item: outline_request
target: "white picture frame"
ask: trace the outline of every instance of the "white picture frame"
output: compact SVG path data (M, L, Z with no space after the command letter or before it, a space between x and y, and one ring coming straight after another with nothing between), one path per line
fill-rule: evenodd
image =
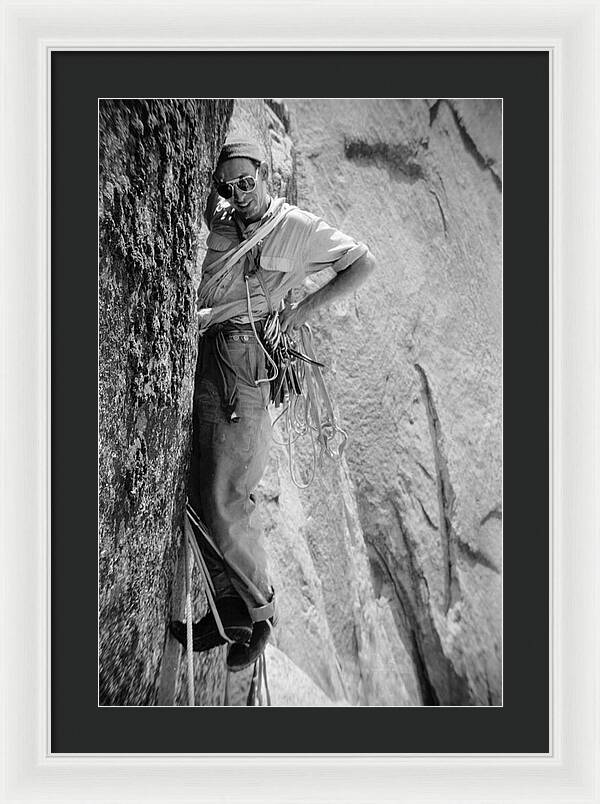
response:
M599 802L599 629L600 617L598 528L600 439L599 412L600 97L599 92L600 12L598 0L506 3L432 1L427 4L372 2L330 2L316 6L299 2L227 2L228 19L235 15L236 26L224 24L224 5L179 0L177 4L125 0L121 3L75 0L63 3L2 2L2 128L3 226L1 236L2 413L0 421L3 452L0 557L3 576L1 674L3 710L1 801L108 801L315 802ZM551 333L550 441L551 657L551 747L548 754L384 754L184 754L51 754L49 747L49 375L49 60L53 49L335 50L341 49L480 50L545 50L551 54Z

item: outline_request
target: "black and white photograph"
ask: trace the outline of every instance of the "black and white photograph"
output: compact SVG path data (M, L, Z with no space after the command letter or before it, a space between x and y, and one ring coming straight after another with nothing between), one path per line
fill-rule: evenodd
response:
M98 706L102 707L503 707L503 310L502 98L102 98L98 99Z

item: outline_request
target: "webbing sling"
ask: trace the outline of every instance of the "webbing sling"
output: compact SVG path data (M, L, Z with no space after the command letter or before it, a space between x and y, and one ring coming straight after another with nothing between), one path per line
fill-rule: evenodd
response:
M281 198L274 201L275 207L272 216L254 232L252 236L232 252L228 252L210 267L212 268L222 259L228 258L223 266L212 276L208 279L204 287L201 286L202 293L198 300L200 304L210 304L221 282L226 276L231 268L251 249L271 232L287 214L291 208L283 209L285 199Z
M199 549L190 521L187 509L184 516L184 538L183 545L185 565L186 593L185 613L186 617L186 642L188 706L195 706L193 647L192 583L192 571L195 559L203 577L205 590L209 605L217 626L218 631L224 640L229 643L234 642L226 634L214 600L214 586L204 560Z
M187 671L188 706L195 706L194 673L193 653L192 604L192 560L191 552L187 537L185 537L183 543L185 563L186 595L186 602L185 609L186 615Z
M208 601L219 632L223 639L230 644L235 643L227 635L216 606L214 597L215 591L210 574L198 545L191 523L193 522L216 552L221 555L193 509L188 502L184 518L184 540L186 583L186 637L188 704L195 707L192 613L192 596L191 592L193 559L195 559L201 571ZM267 706L271 706L271 697L268 683L265 657L263 652L256 661L247 699L247 706L263 706L262 690L265 691ZM252 621L266 620L272 631L271 619L274 615L274 600L249 611Z
M247 575L236 565L231 562L227 561L211 537L206 527L188 501L186 507L186 512L191 522L197 527L200 534L216 554L240 580L251 594L258 602L257 606L249 610L249 614L252 620L256 621L272 617L275 609L274 600L269 601ZM191 542L194 555L205 574L207 585L214 596L215 591L210 574L206 565L195 537ZM221 634L227 641L231 641L219 630ZM221 623L219 618L217 624Z
M185 524L186 536L195 560L200 570L205 583L205 589L210 609L214 617L220 636L227 642L231 644L234 642L227 636L215 603L215 592L211 577L203 557L200 550L191 525L189 509L186 509L185 518ZM196 526L200 528L200 523L195 522Z
M264 690L266 698L266 706L272 706L270 691L268 684L265 655L263 652L255 662L252 677L246 702L246 706L264 706L263 691Z

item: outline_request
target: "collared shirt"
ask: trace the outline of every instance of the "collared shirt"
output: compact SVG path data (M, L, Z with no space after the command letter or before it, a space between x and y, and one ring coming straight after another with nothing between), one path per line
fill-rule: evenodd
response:
M275 309L289 291L302 285L307 276L330 267L336 272L344 270L367 251L366 246L333 227L316 215L284 203L287 214L271 233L267 234L261 244L258 258L262 269L261 276L272 304ZM217 206L210 222L210 231L207 241L207 250L202 269L202 278L198 293L201 298L203 286L223 263L223 253L231 250L249 237L273 213L274 205L273 200L261 221L244 227L239 218L234 220L235 211L227 201L221 201ZM243 257L232 267L231 280L213 301L214 305L246 300L246 286L244 278L244 267L246 260L254 258L248 255ZM252 297L264 296L259 280L254 274L249 279ZM247 316L241 315L231 319L237 321L248 320Z

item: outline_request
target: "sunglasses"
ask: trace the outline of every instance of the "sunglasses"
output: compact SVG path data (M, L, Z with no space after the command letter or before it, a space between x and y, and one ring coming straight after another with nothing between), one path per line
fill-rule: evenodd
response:
M233 195L235 186L244 193L255 190L259 167L257 167L255 176L253 177L249 175L240 177L231 181L218 181L213 178L214 185L218 193L222 198L227 199L231 198Z

